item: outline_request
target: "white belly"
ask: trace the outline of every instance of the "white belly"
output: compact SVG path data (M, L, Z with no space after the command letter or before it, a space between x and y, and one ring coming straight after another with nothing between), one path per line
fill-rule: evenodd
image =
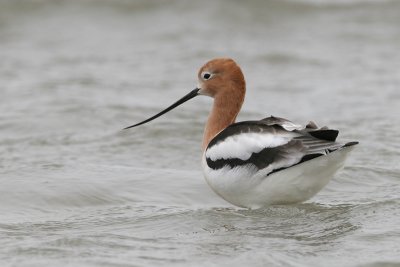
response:
M333 176L343 165L347 155L354 147L346 147L326 155L316 158L272 174L267 177L268 170L255 171L250 169L249 164L231 169L228 167L216 170L209 168L206 163L204 154L202 160L203 171L206 180L210 187L220 196L227 201L237 206L251 208L258 208L274 204L286 204L302 202L308 200L320 191L330 181Z

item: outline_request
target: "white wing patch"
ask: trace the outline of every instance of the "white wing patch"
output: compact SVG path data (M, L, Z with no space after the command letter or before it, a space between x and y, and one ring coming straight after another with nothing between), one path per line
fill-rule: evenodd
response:
M301 130L303 130L305 127L301 125L295 124L289 121L286 121L280 124L279 125L283 128L288 131Z
M243 160L248 160L253 153L257 153L266 148L270 147L270 148L279 146L287 144L293 137L294 133L289 133L286 135L279 135L268 133L242 133L235 135L231 136L211 147L206 151L206 157L214 161L221 159L237 158Z

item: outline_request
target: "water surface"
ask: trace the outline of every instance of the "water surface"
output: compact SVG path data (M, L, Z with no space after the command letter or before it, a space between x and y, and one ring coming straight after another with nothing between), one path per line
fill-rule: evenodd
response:
M0 266L400 266L400 169L399 165L400 133L400 3L396 1L330 1L304 0L282 1L171 1L89 1L22 1L2 0L0 7ZM254 211L235 208L215 195L203 180L200 164L202 130L211 104L211 98L199 97L151 124L129 131L119 130L157 112L196 87L197 69L210 58L232 56L242 67L247 80L248 94L239 120L258 119L271 115L286 117L298 123L306 123L310 120L339 129L341 140L359 140L360 144L348 160L346 166L322 192L306 203L288 206L276 206Z

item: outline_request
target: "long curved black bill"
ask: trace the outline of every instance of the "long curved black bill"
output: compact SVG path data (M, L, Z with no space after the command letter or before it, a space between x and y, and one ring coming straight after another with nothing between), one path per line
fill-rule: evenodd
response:
M124 130L127 129L135 127L146 123L151 121L164 114L175 108L180 105L189 100L197 96L200 89L198 88L196 88L173 104L167 108L155 115L139 123L124 128Z

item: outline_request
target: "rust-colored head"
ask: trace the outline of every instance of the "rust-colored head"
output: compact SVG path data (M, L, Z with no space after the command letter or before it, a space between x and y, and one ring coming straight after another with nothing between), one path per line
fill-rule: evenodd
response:
M243 103L246 89L244 77L240 67L236 64L234 60L227 58L218 58L210 61L200 68L198 73L199 89L198 94L209 96L214 98L214 103L206 124L203 138L202 149L205 150L212 138L222 130L231 124L234 123Z
M208 62L199 69L198 76L198 88L200 89L199 94L206 95L215 98L219 96L226 96L231 95L240 100L244 100L245 90L245 82L243 74L240 68L235 61L229 58L216 58Z

